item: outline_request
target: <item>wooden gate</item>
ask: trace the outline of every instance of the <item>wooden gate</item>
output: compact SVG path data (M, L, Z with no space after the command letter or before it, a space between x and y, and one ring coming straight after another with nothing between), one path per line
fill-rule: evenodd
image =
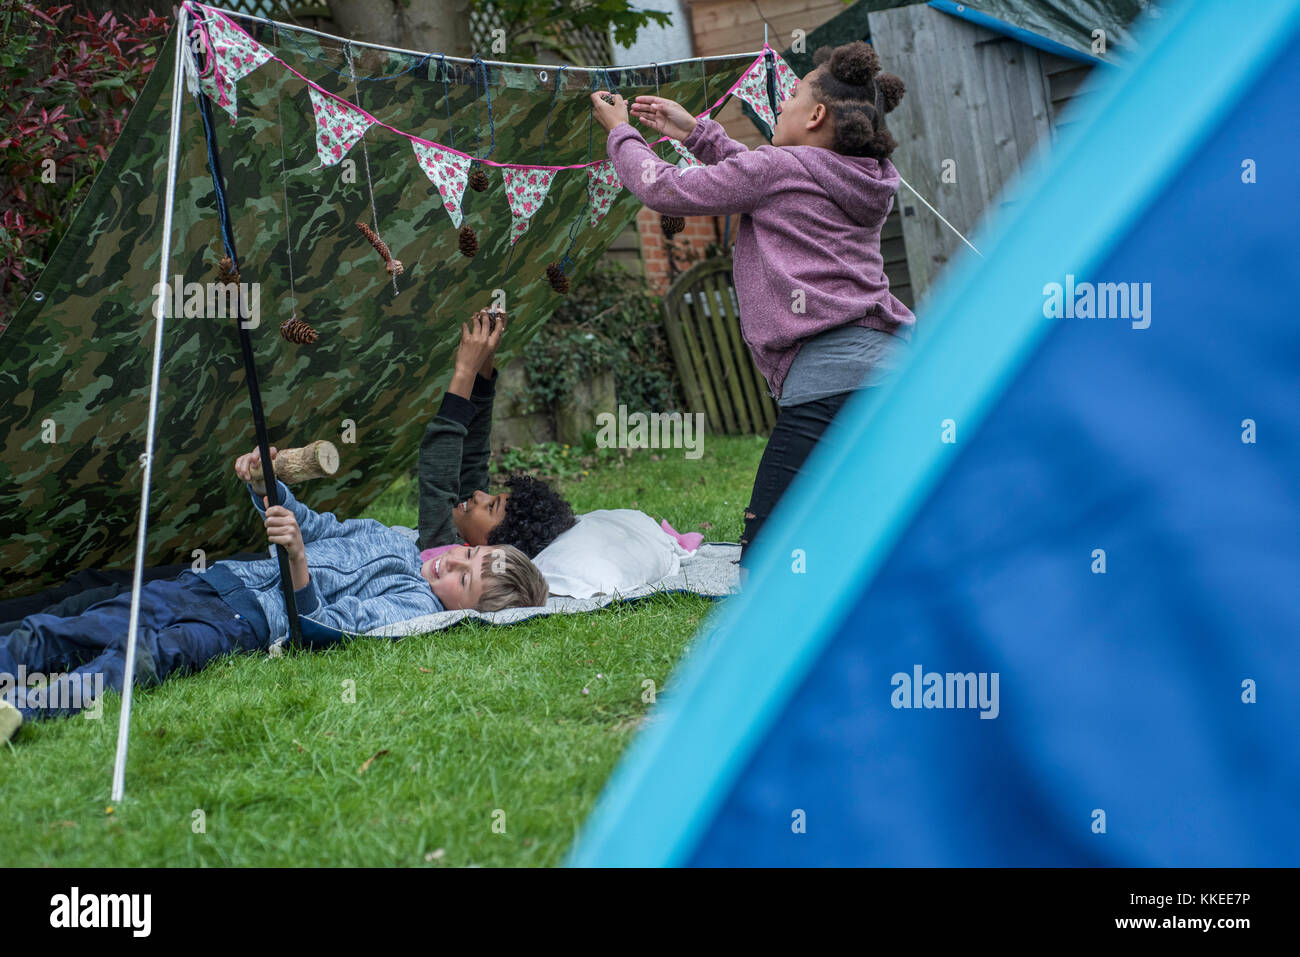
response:
M777 402L771 397L765 379L755 365L740 330L738 305L732 281L732 258L724 257L705 260L688 269L673 282L663 298L666 331L687 402L693 412L703 411L711 431L727 434L751 434L770 431L776 422Z

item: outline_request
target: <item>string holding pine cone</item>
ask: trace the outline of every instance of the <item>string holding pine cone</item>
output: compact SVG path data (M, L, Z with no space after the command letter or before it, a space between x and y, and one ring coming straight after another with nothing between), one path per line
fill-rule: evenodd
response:
M461 254L471 258L476 255L479 248L479 244L474 230L467 224L460 229L458 236L458 243Z
M601 94L602 100L607 104L614 105L614 96L610 93L606 92Z
M403 275L404 268L401 262L393 257L387 245L369 225L358 221L355 225L362 234L379 253L384 260L386 273L396 276Z
M665 236L669 238L683 231L685 227L685 217L677 216L661 215L661 228Z
M554 290L562 295L567 295L570 290L570 281L568 276L564 272L562 267L556 263L552 263L546 267L546 274L548 281Z
M282 322L280 326L280 334L286 341L296 344L315 344L319 337L315 329L303 320L293 317Z
M218 281L224 284L237 284L241 281L239 273L230 257L223 256L220 260L218 266Z
M485 171L480 167L476 167L470 174L468 178L468 184L470 188L477 192L482 192L489 188L489 180Z

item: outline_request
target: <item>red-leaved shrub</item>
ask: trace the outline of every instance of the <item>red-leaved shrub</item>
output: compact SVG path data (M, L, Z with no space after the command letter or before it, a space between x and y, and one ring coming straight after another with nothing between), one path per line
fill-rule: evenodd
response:
M8 91L0 100L0 332L28 292L71 220L123 126L131 108L152 68L168 29L168 18L151 13L138 19L106 13L101 17L69 13L71 6L39 6L19 0L0 0L0 88Z

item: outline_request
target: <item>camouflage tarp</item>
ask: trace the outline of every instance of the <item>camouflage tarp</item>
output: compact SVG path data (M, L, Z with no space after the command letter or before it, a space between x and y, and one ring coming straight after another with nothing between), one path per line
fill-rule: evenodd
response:
M314 117L305 83L271 60L238 82L238 123L214 105L212 109L243 281L260 283L260 325L252 331L271 441L282 448L328 437L341 449L339 474L308 486L304 499L317 508L353 516L398 475L411 470L421 435L445 388L461 321L503 289L513 322L501 358L518 356L561 300L545 278L545 267L563 255L573 230L574 283L633 217L639 204L625 189L596 228L585 219L585 170L561 171L506 268L511 219L499 170L489 168L490 190L466 193L465 221L476 231L481 250L472 260L459 253L456 231L405 139L374 127L347 156L356 162L316 170ZM0 337L0 561L6 595L26 594L77 569L127 563L133 554L154 330L152 311L160 261L175 37L174 30L118 142L33 293ZM492 122L473 70L448 63L445 93L440 62L354 46L355 87L341 42L263 23L254 35L294 69L396 128L500 162L566 164L604 158L604 135L588 116L593 74L566 69L555 93L555 68L489 65ZM235 320L178 316L166 322L147 557L149 564L188 562L197 548L213 559L266 541L230 465L255 444ZM198 109L184 94L170 271L187 283L214 281L221 237ZM751 55L635 71L609 68L608 79L624 95L657 91L701 112L754 61ZM405 268L395 291L379 257L353 224L372 221L367 159L381 234ZM278 324L291 315L290 252L298 315L319 330L317 345L293 346L279 337Z

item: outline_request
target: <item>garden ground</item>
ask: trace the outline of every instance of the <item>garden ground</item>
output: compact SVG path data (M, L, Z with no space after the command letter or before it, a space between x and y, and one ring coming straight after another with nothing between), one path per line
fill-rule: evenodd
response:
M552 865L560 863L624 748L653 706L645 701L648 679L658 694L672 693L671 673L715 603L699 596L675 594L610 607L592 614L551 616L504 627L469 621L439 634L397 640L355 639L326 652L227 657L200 673L145 690L135 698L126 801L113 807L108 800L119 700L109 695L100 720L72 719L25 726L11 745L0 748L0 861L9 866L381 866ZM764 439L709 437L699 461L670 450L611 460L557 483L577 511L631 506L712 540L735 542ZM414 489L403 478L363 514L391 524L415 525Z

